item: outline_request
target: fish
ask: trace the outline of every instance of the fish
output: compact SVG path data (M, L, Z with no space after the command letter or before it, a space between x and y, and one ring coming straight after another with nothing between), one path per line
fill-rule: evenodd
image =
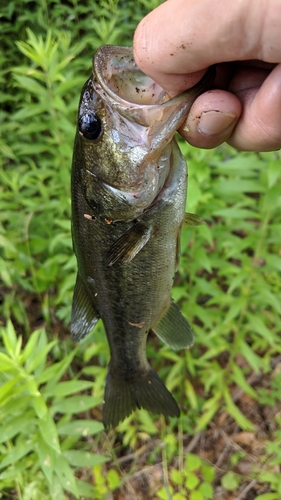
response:
M135 410L141 408L166 417L179 417L180 411L177 402L148 362L146 355L147 334L152 331L172 349L190 348L194 339L192 328L171 297L174 276L179 264L181 228L185 217L187 178L186 163L173 135L183 122L196 97L209 88L213 73L212 67L197 85L172 99L158 84L141 72L134 60L132 48L106 45L99 48L94 56L92 73L82 89L78 113L78 124L74 145L71 180L72 205L72 229L73 247L77 260L78 270L73 296L71 319L71 332L74 342L78 342L91 332L101 317L104 325L110 350L110 358L106 380L102 418L105 430L115 427Z

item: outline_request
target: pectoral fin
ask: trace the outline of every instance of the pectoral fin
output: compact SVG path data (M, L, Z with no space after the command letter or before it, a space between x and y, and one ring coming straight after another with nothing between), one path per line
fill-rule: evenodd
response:
M172 300L170 304L156 325L152 329L161 340L166 344L173 349L177 350L190 347L194 341L194 337L192 329L189 323L183 316L180 310Z
M76 285L75 286L72 305L71 322L71 333L73 341L77 342L81 340L93 329L99 318L99 316L96 311L90 299L81 279L79 275L77 275Z
M206 223L202 218L195 214L186 212L184 218L184 226L192 227L200 225L205 225Z
M152 231L152 227L146 227L143 223L137 222L132 226L114 243L106 254L105 263L107 266L111 266L117 263L127 263L133 260L133 259L144 246L148 241L151 235Z

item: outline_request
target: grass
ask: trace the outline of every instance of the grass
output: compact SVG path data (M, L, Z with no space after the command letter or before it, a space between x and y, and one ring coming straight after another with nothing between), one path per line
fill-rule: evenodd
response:
M136 498L171 500L239 499L278 500L281 494L281 400L280 393L281 339L281 233L280 153L241 153L225 145L211 151L198 150L181 141L181 147L189 165L189 183L187 211L197 213L208 223L204 226L183 229L181 262L172 295L194 327L196 342L190 351L173 352L153 337L148 338L147 352L149 360L175 396L182 410L180 419L163 420L140 410L106 435L101 424L101 407L109 352L102 324L98 323L94 333L77 346L72 345L69 334L70 310L76 270L70 231L70 169L77 108L81 86L89 76L93 52L104 43L130 45L136 23L154 6L145 0L139 2L106 0L99 2L9 2L1 11L0 118L4 125L0 130L0 447L0 498L20 500L89 498L102 499Z

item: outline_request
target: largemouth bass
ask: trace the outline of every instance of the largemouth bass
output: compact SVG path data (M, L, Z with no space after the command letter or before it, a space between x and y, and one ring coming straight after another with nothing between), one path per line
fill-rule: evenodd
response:
M211 77L209 73L193 88L171 99L157 84L139 70L134 61L131 48L124 47L104 46L99 49L94 58L92 75L83 88L79 107L77 131L74 148L72 174L72 229L74 249L78 264L78 271L72 306L71 330L74 341L78 341L87 335L101 317L105 327L111 355L106 382L103 412L103 421L106 429L115 426L138 407L167 416L179 416L180 410L175 400L156 373L151 368L146 357L146 339L150 329L172 349L189 348L193 342L192 328L169 296L179 259L179 239L185 212L187 167L174 138L174 133L182 123L196 97L208 88Z

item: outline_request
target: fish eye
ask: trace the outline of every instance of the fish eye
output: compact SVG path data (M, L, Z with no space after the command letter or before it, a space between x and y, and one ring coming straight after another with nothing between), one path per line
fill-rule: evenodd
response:
M87 112L80 117L78 122L79 130L80 134L84 136L85 138L89 140L93 140L97 139L100 135L101 134L102 126L100 119L97 117L95 113L91 112Z

